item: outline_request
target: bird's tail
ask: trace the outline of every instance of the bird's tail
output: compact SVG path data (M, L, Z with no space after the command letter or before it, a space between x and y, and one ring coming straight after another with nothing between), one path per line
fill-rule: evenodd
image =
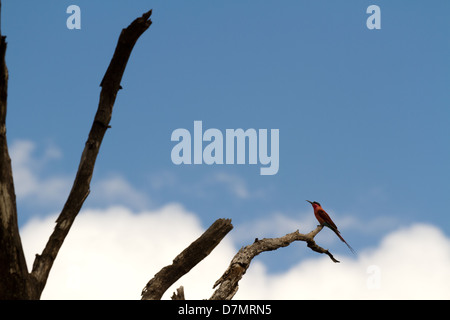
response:
M356 254L355 250L348 244L340 234L341 233L337 230L334 230L333 228L333 230L336 234L341 240L343 242L344 242L353 254Z

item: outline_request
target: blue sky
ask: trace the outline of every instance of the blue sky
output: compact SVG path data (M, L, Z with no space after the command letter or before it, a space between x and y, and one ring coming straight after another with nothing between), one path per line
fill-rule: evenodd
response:
M129 61L116 102L111 124L103 142L85 208L106 208L112 205L123 205L134 210L154 210L171 203L178 203L197 216L204 228L220 217L232 218L237 249L257 237L279 236L297 229L307 232L315 225L311 206L304 200L319 201L332 216L348 242L358 251L377 246L387 233L415 223L425 223L436 226L446 235L450 236L449 199L450 82L449 1L401 1L267 1L39 1L3 1L1 24L8 41L7 64L10 72L7 123L9 144L16 147L16 172L21 170L23 183L18 192L19 223L23 226L34 217L44 217L61 209L72 181L97 107L101 80L112 56L120 30L148 9L153 8L152 26L139 40ZM260 176L259 165L173 165L170 156L174 143L170 139L173 130L184 127L193 133L194 120L202 120L204 129L280 129L280 167L277 175ZM260 256L270 272L282 272L304 257L316 257L299 245L285 250ZM81 7L81 30L66 29L67 8L71 3ZM381 7L381 30L368 30L366 8L373 3ZM326 242L330 250L341 256L349 256L347 248L339 242ZM35 175L36 189L26 192L27 174ZM58 191L46 196L44 185ZM127 196L114 195L115 190L127 190ZM303 221L306 227L294 224Z

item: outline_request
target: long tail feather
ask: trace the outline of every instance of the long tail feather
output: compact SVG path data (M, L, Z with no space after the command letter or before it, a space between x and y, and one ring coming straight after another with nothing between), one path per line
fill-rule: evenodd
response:
M326 222L325 222L322 224L330 229L339 237L341 241L345 243L352 253L356 255L356 251L348 244L340 234L339 230L333 226Z
M353 254L356 254L356 252L344 239L340 234L341 233L337 230L333 230L336 234L341 240L342 241L344 242Z

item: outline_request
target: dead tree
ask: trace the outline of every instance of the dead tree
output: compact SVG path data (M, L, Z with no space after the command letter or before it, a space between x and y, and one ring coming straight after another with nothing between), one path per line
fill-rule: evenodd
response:
M222 276L215 283L213 288L219 286L210 298L210 300L231 300L237 292L239 288L238 284L249 267L252 260L258 255L263 252L272 251L285 247L296 241L301 241L306 242L308 247L312 250L319 253L327 254L334 263L340 263L329 251L317 245L313 238L324 228L320 224L316 229L306 234L301 234L298 230L282 237L276 238L255 239L253 244L241 248L233 258L229 266ZM208 238L205 234L217 232L223 237L232 227L230 220L219 219L216 223L217 227L212 226L197 240L175 258L174 263L170 266L165 267L150 280L142 292L142 300L155 300L160 299L165 291L176 281L183 275L190 271L190 268L186 268L186 265L191 265L190 260L193 258L184 253L187 251L193 251L192 245ZM208 241L203 245L203 250L208 251L197 250L197 254L203 259L212 250L211 243L215 247L214 242ZM181 286L172 297L173 300L185 300L184 288ZM167 276L169 269L171 274L176 274L178 277Z
M152 24L150 18L152 11L150 10L135 20L121 32L115 51L108 68L100 84L101 90L98 108L82 154L74 182L66 202L56 221L56 225L42 253L36 256L31 272L27 268L18 229L16 203L13 178L6 136L6 120L8 72L5 61L6 45L5 36L1 35L0 52L0 222L0 299L39 299L44 288L54 261L73 223L90 191L90 184L97 156L104 136L111 120L114 103L118 92L122 88L120 83L129 58L134 46L139 38Z
M55 228L41 254L37 254L30 273L27 267L19 233L16 201L12 171L6 136L6 121L8 78L8 71L5 60L7 44L0 28L0 230L0 299L39 299L45 286L51 269L61 247L85 201L90 192L90 185L99 149L110 122L117 93L122 88L120 84L129 58L136 42L152 23L150 10L135 20L121 32L110 64L100 84L101 90L98 108L82 154L72 188L61 212L57 219ZM142 291L142 299L160 299L164 293L174 282L187 273L214 249L233 227L230 219L218 219L202 235L175 258L172 265L165 267L152 278ZM280 238L256 240L254 243L241 249L236 255L223 275L213 286L218 288L210 299L231 299L238 290L238 283L249 267L252 259L262 252L275 250L287 246L295 241L305 241L313 251L327 254L334 262L338 262L331 253L314 243L314 238L323 226L318 226L315 230L307 234L301 234L297 231ZM181 286L173 296L173 299L184 299L184 290ZM0 19L1 17L1 0L0 2Z

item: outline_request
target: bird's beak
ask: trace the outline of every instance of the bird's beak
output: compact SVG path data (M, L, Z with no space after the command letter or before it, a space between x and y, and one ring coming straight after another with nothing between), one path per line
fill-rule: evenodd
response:
M313 204L311 201L307 200L305 200L311 204Z

